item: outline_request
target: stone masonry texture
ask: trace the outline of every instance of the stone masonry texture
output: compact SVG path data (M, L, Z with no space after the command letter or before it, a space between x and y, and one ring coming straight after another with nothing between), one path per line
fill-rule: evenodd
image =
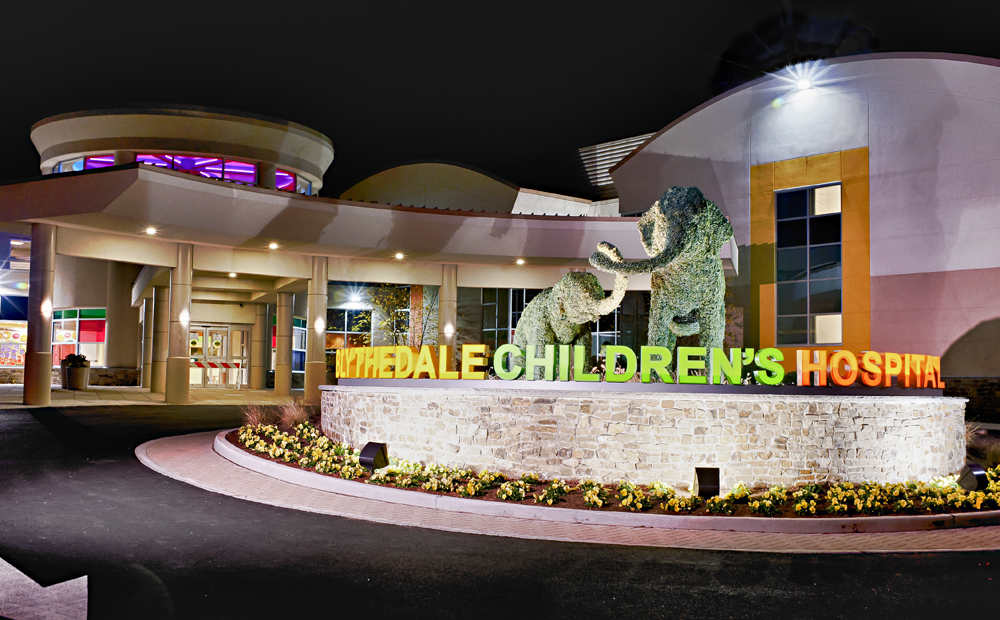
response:
M695 467L719 467L724 491L737 483L794 485L814 482L923 480L960 471L965 457L964 399L937 397L742 395L718 394L575 392L520 392L516 389L491 389L334 386L322 395L322 429L325 435L359 448L369 441L388 443L390 454L407 460L494 469L510 474L529 472L571 479L593 478L609 483L624 479L646 484L656 480L684 489L692 484Z

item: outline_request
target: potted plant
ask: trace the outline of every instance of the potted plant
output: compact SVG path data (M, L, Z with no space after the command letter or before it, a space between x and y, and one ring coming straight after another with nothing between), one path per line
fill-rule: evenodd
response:
M87 389L89 382L90 361L83 355L70 354L60 362L61 370L62 388L72 390L80 390Z

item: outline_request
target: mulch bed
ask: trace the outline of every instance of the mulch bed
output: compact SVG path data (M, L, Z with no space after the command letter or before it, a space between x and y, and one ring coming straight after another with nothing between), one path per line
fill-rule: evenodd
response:
M583 494L579 492L572 492L551 506L537 503L529 494L523 501L500 500L496 496L498 489L491 489L481 496L462 499L470 499L556 508L567 508L592 511L619 512L634 512L618 505L615 486L605 485L610 498L602 508L589 507L585 504ZM703 505L693 511L677 513L663 510L657 502L651 509L641 512L645 514L664 514L694 516L707 516L760 517L752 512L746 503L735 504L736 511L731 515L713 514ZM296 463L288 463L251 450L239 441L238 430L227 433L226 438L229 443L252 456L286 466L316 473L312 468L301 467ZM825 512L826 501L817 503L818 513L807 518L827 518L862 517L870 515L848 514L833 515ZM417 487L402 488L383 484L369 483L413 492L462 498L458 492L440 492L430 491ZM793 505L789 501L773 518L804 518L794 513ZM917 499L915 509L894 515L888 514L882 516L899 516L917 514L936 514L922 509ZM980 512L970 508L957 509L948 507L947 511L938 514L969 512ZM294 435L294 430L279 424L279 430ZM366 483L370 474L365 474L353 482ZM532 487L533 492L539 492L545 487L542 483ZM579 480L566 480L570 487L577 486ZM320 474L336 478L340 478L335 474Z

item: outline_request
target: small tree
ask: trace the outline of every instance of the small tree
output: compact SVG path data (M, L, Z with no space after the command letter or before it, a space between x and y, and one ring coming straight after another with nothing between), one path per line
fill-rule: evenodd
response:
M424 286L421 303L417 307L411 308L411 325L419 326L419 330L412 330L414 337L410 345L419 347L431 341L436 342L436 334L438 327L439 297L439 288L435 286ZM429 337L435 333L435 338Z
M405 345L409 329L409 319L408 315L410 295L408 289L389 284L382 284L370 291L369 298L370 302L378 316L373 318L377 327L393 345Z

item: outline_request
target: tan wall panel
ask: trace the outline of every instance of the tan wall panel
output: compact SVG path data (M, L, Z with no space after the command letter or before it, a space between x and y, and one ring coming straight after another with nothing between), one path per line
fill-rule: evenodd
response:
M812 185L841 181L841 157L839 152L835 152L783 161L774 163L774 189L777 190Z
M841 177L844 181L852 179L869 177L869 150L867 146L862 148L847 150L841 152Z

